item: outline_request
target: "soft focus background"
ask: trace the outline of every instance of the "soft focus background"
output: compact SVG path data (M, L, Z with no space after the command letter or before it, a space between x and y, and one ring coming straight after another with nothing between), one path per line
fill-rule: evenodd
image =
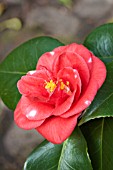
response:
M96 27L104 23L113 21L113 0L2 0L0 3L0 63L10 51L20 44L26 41L31 38L43 35L46 35L54 37L67 44L73 42L82 43L88 33ZM13 112L9 110L4 105L0 100L0 170L21 170L26 159L29 154L43 139L35 130L31 131L25 131L18 128L15 124L13 120Z

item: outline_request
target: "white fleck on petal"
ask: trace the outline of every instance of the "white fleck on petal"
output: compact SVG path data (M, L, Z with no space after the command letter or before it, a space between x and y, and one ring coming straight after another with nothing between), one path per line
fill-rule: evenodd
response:
M32 110L25 116L28 118L35 117L35 116L37 112L36 110Z
M56 52L52 51L49 53L53 56L55 53Z
M73 76L76 78L77 78L77 75Z
M37 72L35 71L37 70L33 70L28 72L30 73L28 74L32 75Z
M92 58L90 57L88 61L88 63L91 63L92 62Z
M85 102L86 106L87 105L91 104L91 101L87 100Z
M73 72L76 73L77 72L76 69L73 69Z

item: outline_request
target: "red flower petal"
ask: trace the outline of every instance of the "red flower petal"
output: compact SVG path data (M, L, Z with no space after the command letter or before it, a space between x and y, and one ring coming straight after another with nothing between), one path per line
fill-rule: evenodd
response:
M42 66L46 68L47 70L52 71L52 67L55 57L56 59L56 54L55 56L53 50L52 52L48 52L43 54L39 59L36 67L36 70L39 70L40 68L40 66Z
M90 69L91 69L92 63L92 54L86 47L81 44L71 43L73 44L70 44L66 46L62 47L64 46L62 46L53 50L56 52L62 53L63 51L68 52L74 53L80 55L86 62L89 68Z
M79 113L78 115L73 116L67 119L59 117L51 117L46 120L42 125L35 129L37 130L37 131L43 135L46 139L55 144L59 144L63 142L66 138L68 138L74 129L77 123L77 118L79 117Z
M67 89L60 90L62 89L60 89L60 85L58 85L58 86L55 90L53 94L51 95L49 101L48 99L48 104L49 102L54 104L55 102L55 109L53 113L53 115L59 115L65 112L69 109L70 109L70 108L72 104L75 99L77 100L81 92L81 83L79 75L77 71L72 69L73 68L67 67L59 71L59 72L57 76L58 83L62 78L62 80L66 86L66 83L67 82L69 82L69 86L67 86L66 87Z
M57 116L62 114L69 110L70 109L72 105L74 100L77 100L81 92L81 83L78 72L73 71L73 69L69 67L68 67L66 68L65 68L59 71L58 75L57 76L58 79L62 78L62 80L66 81L64 82L68 81L70 82L70 86L74 86L73 87L74 92L73 90L71 93L71 87L70 87L70 91L71 95L69 96L68 97L66 100L58 105L56 105L56 107L54 111L53 110L53 115L57 115ZM64 100L61 97L63 96L59 96L58 100ZM51 96L55 101L56 99L57 98L54 99L54 95L56 97L55 94L54 94ZM59 95L59 93L56 94ZM56 103L58 103L57 100ZM67 94L68 96L68 93Z
M47 99L49 97L49 93L47 91L44 87L45 83L45 81L49 81L52 78L50 73L46 70L44 69L42 70L37 71L33 71L27 72L29 73L25 76L22 76L20 80L18 81L17 85L20 93L25 95L34 96L32 97L37 97L41 100Z
M77 70L80 76L82 84L82 90L83 92L86 88L89 81L90 76L89 69L87 64L83 58L77 54L68 52L64 52L64 53L56 58L54 63L53 66L53 72L55 77L59 71L60 70L61 70L66 67L70 67Z
M69 110L70 109L72 105L74 100L75 94L76 91L74 91L71 96L67 98L67 100L63 102L63 103L56 107L54 111L53 110L53 115L57 115L57 116L62 114Z
M49 95L47 91L44 87L44 83L45 83L44 79L32 77L30 76L24 76L18 81L17 86L18 88L20 93L24 95L29 96L37 97L41 100L43 100L47 99Z
M67 80L69 82L69 86L71 91L76 90L77 91L78 90L79 91L78 96L81 92L81 80L79 74L77 70L70 67L65 67L59 71L57 75L57 80L59 81L61 78L64 82L65 84Z
M19 101L14 113L14 119L16 123L19 127L24 129L27 130L33 129L41 125L44 121L45 120L35 121L37 120L32 120L32 121L26 118L26 116L22 113L21 106L21 98L20 101Z
M64 90L60 90L59 85L50 96L48 101L46 101L50 104L54 105L56 107L60 105L64 102L66 101L69 96Z
M89 82L88 86L86 90L79 100L78 101L78 102L74 104L72 108L66 113L64 113L64 114L60 116L64 118L65 118L69 117L73 115L81 112L89 106L94 98L99 88L100 88L104 81L106 77L106 70L105 66L102 61L97 58L98 57L93 56L93 66L91 76L91 78Z
M40 101L35 98L31 98L23 96L22 95L21 102L21 109L23 114L30 120L41 120L47 118L52 115L52 113L54 109L55 108L51 105L46 103L38 102Z

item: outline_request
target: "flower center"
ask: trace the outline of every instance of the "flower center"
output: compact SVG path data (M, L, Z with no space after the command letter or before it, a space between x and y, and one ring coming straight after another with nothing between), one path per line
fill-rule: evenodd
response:
M63 82L61 78L60 80L55 82L52 80L48 81L50 82L45 81L45 89L49 90L49 92L53 92L56 88L58 85L60 88L60 90L64 90L68 93L72 92L71 91L69 85L70 84L69 81L66 81L66 83Z
M46 82L45 89L50 90L48 91L53 92L57 86L53 81L54 80L50 80L50 82Z

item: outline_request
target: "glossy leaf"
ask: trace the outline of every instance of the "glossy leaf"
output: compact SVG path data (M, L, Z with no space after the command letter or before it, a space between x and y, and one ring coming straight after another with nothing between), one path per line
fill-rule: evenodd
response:
M77 127L73 133L63 144L59 145L55 145L46 141L36 148L27 159L24 166L24 170L65 170L81 170L79 169L88 170L92 170L92 167L88 153L87 148L86 142L79 128Z
M38 60L40 56L44 53L48 51L50 51L59 46L62 46L63 44L57 40L49 37L38 37L40 38L35 38L28 41L21 45L11 52L1 64L0 67L0 95L3 101L10 109L14 110L19 99L20 99L20 95L17 89L17 87L16 85L21 76L25 74L30 70L34 70L36 66Z
M100 119L96 119L89 122L81 126L82 131L86 139L88 145L89 151L89 155L90 155L93 167L94 170L112 170L113 168L113 118L102 118Z
M98 92L95 98L92 103L89 107L90 108L86 109L84 113L83 114L82 118L79 123L79 125L80 125L92 119L97 118L104 117L108 117L112 116L113 118L113 62L110 63L106 65L107 69L107 77L105 82L102 87Z
M84 45L90 50L98 57L106 63L113 61L113 23L108 23L110 24L101 25L103 26L98 27L90 33L87 37L84 42Z
M24 170L56 170L58 165L58 163L61 153L62 148L62 144L60 145L55 145L47 141L45 141L39 145L31 154L27 159L24 165Z
M81 170L79 169L88 170L92 170L92 167L91 162L89 157L87 145L85 139L82 134L79 128L77 127L76 126L75 130L71 136L64 142L60 158L58 166L58 170Z

